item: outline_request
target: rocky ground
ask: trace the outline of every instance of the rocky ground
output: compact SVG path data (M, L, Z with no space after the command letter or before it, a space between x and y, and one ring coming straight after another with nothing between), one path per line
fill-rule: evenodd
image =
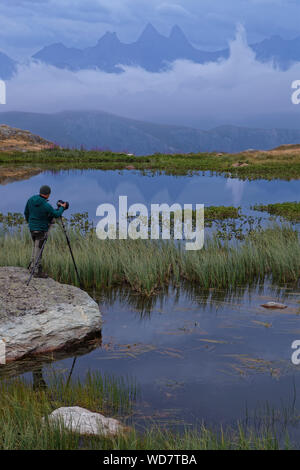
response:
M45 148L49 148L53 145L51 142L44 139L37 135L32 134L30 131L14 128L4 124L0 124L0 152L14 152L18 151L22 152L33 151L39 151Z
M29 275L28 269L14 267L0 267L0 340L4 341L6 346L6 362L8 362L28 356L68 348L101 330L102 319L98 304L85 292L73 286L60 284L52 279L41 279L33 278L29 286L25 285Z

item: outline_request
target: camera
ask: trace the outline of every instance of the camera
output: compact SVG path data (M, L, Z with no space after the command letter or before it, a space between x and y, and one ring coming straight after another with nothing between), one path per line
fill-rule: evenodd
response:
M57 202L57 206L59 207L63 205L64 204L66 204L65 210L67 210L69 207L69 202L61 201L63 200L58 200Z

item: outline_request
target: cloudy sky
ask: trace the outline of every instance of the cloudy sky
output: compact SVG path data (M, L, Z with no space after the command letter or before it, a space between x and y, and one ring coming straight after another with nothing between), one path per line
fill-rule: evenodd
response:
M190 40L199 47L210 49L218 49L230 44L231 50L230 58L221 62L201 65L183 61L175 62L168 72L150 73L138 68L126 67L123 74L116 75L98 71L85 70L74 72L31 62L21 65L17 76L7 84L7 105L1 107L1 111L17 110L43 112L52 112L70 109L97 109L132 118L164 123L186 125L205 129L224 124L244 125L254 127L300 127L300 107L291 103L291 83L300 78L300 63L285 71L281 71L268 64L258 63L247 43L258 41L273 34L279 34L286 39L300 36L299 16L300 12L300 0L164 0L0 0L0 49L15 58L25 59L45 45L60 41L69 46L85 47L94 44L105 31L116 31L122 41L134 41L147 23L151 22L161 33L168 34L174 24L181 26Z
M295 0L104 0L0 0L0 49L17 59L31 55L45 45L55 42L62 42L70 46L84 47L93 44L107 31L116 31L122 41L129 42L135 40L147 23L151 22L162 33L167 34L174 23L179 24L193 43L201 48L212 49L223 48L234 36L237 23L242 23L246 28L250 42L255 42L274 34L279 34L285 38L293 38L300 35L299 17L300 13L300 2Z

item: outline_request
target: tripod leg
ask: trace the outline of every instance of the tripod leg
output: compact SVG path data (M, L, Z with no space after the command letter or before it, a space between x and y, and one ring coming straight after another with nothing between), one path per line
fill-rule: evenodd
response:
M64 232L66 239L70 252L74 266L77 277L80 287L82 287L81 279L80 278L75 260L71 246L71 244L65 227L64 223L62 219L60 216L61 226Z

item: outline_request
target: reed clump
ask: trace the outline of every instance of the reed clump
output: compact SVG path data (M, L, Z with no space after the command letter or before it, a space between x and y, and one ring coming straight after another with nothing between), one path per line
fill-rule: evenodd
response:
M47 418L53 410L63 406L80 406L95 412L99 412L107 416L121 417L130 415L138 393L138 387L133 379L103 375L96 373L88 373L84 379L69 380L66 376L53 372L41 381L39 373L39 382L35 381L31 383L20 378L0 380L0 450L15 450L54 449L59 450L78 449L82 445L80 436L64 428L61 424L50 424Z
M177 285L182 281L193 283L202 288L233 288L240 285L248 285L254 282L263 281L268 275L274 283L281 284L298 281L300 269L300 248L298 232L289 226L274 226L263 230L253 230L240 241L221 240L217 235L212 235L206 240L204 248L198 251L185 251L184 242L180 243L170 240L98 240L94 230L85 232L69 226L68 231L83 287L99 289L127 285L135 292L149 296L169 285ZM77 284L76 273L66 245L65 238L59 227L55 227L52 231L44 253L44 265L49 275L59 282ZM31 255L32 243L27 227L21 226L16 229L0 231L0 266L27 266Z

